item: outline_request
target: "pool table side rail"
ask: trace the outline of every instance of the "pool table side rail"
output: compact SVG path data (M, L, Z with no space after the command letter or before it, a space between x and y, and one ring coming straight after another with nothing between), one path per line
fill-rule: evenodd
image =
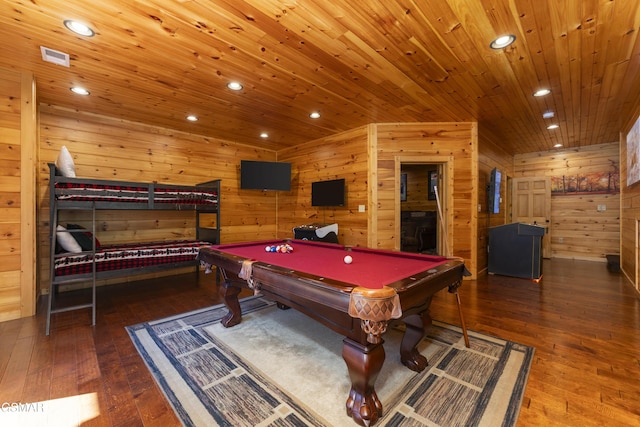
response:
M283 275L295 277L312 286L317 286L325 288L331 288L344 293L350 294L354 288L358 286L351 283L324 277L320 278L316 275L293 269L287 267L283 267L263 261L255 261L253 265L256 271L260 268L264 268L280 272ZM451 258L446 262L418 273L406 278L384 285L394 289L398 292L402 292L413 287L418 286L425 280L430 280L450 270L465 270L464 263L460 258ZM237 275L240 271L242 265L246 258L225 252L214 247L205 247L198 255L198 260L217 266ZM327 245L334 245L336 244L324 243Z
M315 275L263 262L257 261L253 265L253 281L267 293L290 300L300 298L320 304L325 304L334 309L347 311L351 292L358 286L338 280L326 278L320 279ZM425 295L432 295L445 288L450 292L456 292L462 283L462 278L466 270L463 260L455 258L415 275L387 285L399 295L404 314L410 309L422 307L425 302ZM198 259L221 268L228 274L238 275L246 258L224 252L211 247L206 247L198 254ZM285 281L297 282L296 291L296 297L286 294L292 291L278 285ZM231 277L235 281L246 287L244 280Z

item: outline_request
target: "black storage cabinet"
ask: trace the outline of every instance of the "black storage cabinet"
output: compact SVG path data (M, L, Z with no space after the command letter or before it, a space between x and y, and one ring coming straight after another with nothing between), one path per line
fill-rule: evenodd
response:
M542 276L542 238L545 232L545 228L535 225L520 223L513 223L500 226L491 227L489 231L488 264L488 273L494 274L539 280Z

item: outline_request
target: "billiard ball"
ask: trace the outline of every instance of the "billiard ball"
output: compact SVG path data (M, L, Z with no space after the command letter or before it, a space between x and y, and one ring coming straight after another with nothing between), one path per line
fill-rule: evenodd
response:
M351 264L353 260L351 256L348 255L344 257L344 263L349 264Z

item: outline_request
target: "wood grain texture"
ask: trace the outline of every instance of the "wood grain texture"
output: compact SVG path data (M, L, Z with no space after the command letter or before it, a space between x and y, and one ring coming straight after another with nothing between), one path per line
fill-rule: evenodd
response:
M34 2L12 0L0 3L0 37L4 69L31 71L36 77L39 102L252 145L275 151L375 123L473 121L494 133L509 154L545 151L561 142L567 149L616 141L622 125L634 114L640 89L639 3L635 1L569 0L559 1L466 0L402 1L349 0L290 2L271 0L223 0L211 2L159 0L138 1L112 0L95 4L80 0ZM81 38L66 30L62 21L71 17L87 22L97 32L93 38ZM70 54L70 68L43 62L39 46ZM502 34L515 34L516 42L504 50L491 50L488 43ZM68 89L71 84L83 85L92 92L90 98L74 96ZM244 83L241 92L229 91L225 85L233 79ZM533 98L532 92L547 86L553 93L545 98ZM184 120L187 113L201 117L197 124ZM310 120L309 112L320 110L322 119ZM555 111L555 119L543 119L542 112ZM561 125L557 130L546 129L551 122ZM262 132L269 132L268 140L257 137Z
M486 275L477 280L465 281L460 291L467 328L535 347L535 353L517 425L522 427L536 425L569 425L618 427L635 426L640 416L637 400L640 389L637 379L640 375L637 343L640 339L640 307L635 291L622 275L609 273L602 263L563 259L544 260L544 278L539 284L523 279ZM94 393L97 412L87 423L100 426L139 425L179 426L179 422L128 337L123 327L213 305L219 302L212 277L192 273L99 289L98 325L91 328L89 311L62 313L55 316L53 333L48 337L43 334L45 318L43 309L37 316L0 323L0 400L11 402L39 402L59 397L69 398ZM446 291L435 295L431 308L432 318L457 325L459 320L455 297ZM77 404L64 420L81 418L86 407Z
M559 196L551 196L551 220L552 224L550 238L552 257L599 260L604 263L606 254L619 254L621 234L620 225L621 212L620 201L620 192L609 194L587 194ZM620 173L620 163L619 145L614 143L596 145L569 150L561 150L545 153L532 153L514 156L514 177L569 176L576 176L595 172ZM598 206L606 206L606 211L598 211Z
M620 263L622 270L631 282L635 284L636 289L640 292L640 263L638 259L638 255L640 250L640 186L636 184L631 186L627 185L628 164L630 164L634 154L629 152L629 148L627 144L627 136L637 118L640 117L640 107L639 105L636 117L629 121L620 136L620 167L621 193L620 208L621 212L620 221Z
M485 274L488 264L489 228L510 223L512 219L511 212L511 200L510 190L508 186L509 178L514 176L513 169L513 157L506 152L499 142L493 139L490 133L479 132L478 169L478 204L480 208L478 215L478 229L477 233L478 247L478 259L479 273ZM490 182L490 176L492 168L496 168L502 173L500 189L500 194L502 201L499 205L501 211L497 214L493 213L488 203L488 186Z
M36 97L36 88L33 74L28 73L21 73L20 142L20 237L20 252L21 256L20 269L21 274L20 285L21 290L20 297L20 317L35 315L37 295L36 280L37 276L36 239L37 231L36 208L37 204L36 199L36 166L38 151L38 119Z
M313 141L280 151L278 155L278 161L292 162L292 191L278 195L278 236L283 237L293 237L292 229L297 226L313 223L321 223L325 224L338 223L339 229L338 239L341 244L352 246L368 246L368 209L363 213L358 211L359 205L369 206L370 202L369 198L368 161L368 127L361 127L331 137ZM346 205L342 207L311 207L311 186L313 182L330 180L345 178L346 198Z
M6 101L2 108L2 120L0 124L2 138L0 140L0 152L7 156L7 163L11 162L11 167L1 170L0 175L1 186L0 191L2 203L0 210L3 214L0 218L0 232L2 236L3 243L0 247L0 276L3 280L0 286L0 321L18 318L21 314L20 306L21 280L20 270L21 262L21 237L20 176L22 169L20 159L21 133L20 135L21 90L20 73L5 73L0 76L0 94Z
M0 171L0 235L2 239L0 246L0 322L35 314L36 291L35 286L36 269L35 248L35 175L34 168L37 143L37 129L35 95L33 84L33 76L29 73L3 71L0 75L0 136L0 155L3 159Z
M399 174L395 169L395 156L430 156L435 159L451 159L451 182L444 186L452 188L444 205L449 209L449 245L455 255L466 257L469 270L475 272L474 255L470 244L473 240L473 204L468 201L475 192L473 180L473 125L452 123L370 125L298 146L276 153L227 141L221 141L166 129L43 106L38 189L39 198L39 247L40 291L48 289L48 176L46 163L54 161L62 145L66 145L73 155L78 176L94 178L189 184L220 178L222 182L221 216L222 242L291 237L293 227L312 222L339 223L340 241L348 245L399 249L399 223L396 210ZM194 238L194 215L182 212L144 211L127 212L117 211L99 211L97 215L97 236L104 244ZM292 192L269 192L239 189L239 159L277 160L293 164ZM312 181L345 178L347 182L347 207L319 208L310 206L310 189ZM61 224L89 225L84 212L65 212L61 219ZM369 170L371 157L380 157L375 170ZM136 278L127 278L100 282L106 285ZM385 178L376 185L371 180L372 176ZM359 212L359 205L365 205L365 213ZM152 273L152 277L167 273ZM374 140L373 135L384 140Z
M62 146L67 146L74 159L78 177L144 182L157 182L189 185L221 178L221 242L255 240L258 234L266 239L276 237L276 195L272 192L239 189L239 168L241 159L273 161L276 156L274 152L245 145L106 117L85 114L43 106L40 119L41 123L38 175L38 236L39 288L41 292L48 288L49 272L49 180L47 163L55 161ZM97 212L97 237L103 243L121 243L195 238L195 214L191 212L161 211L106 211ZM65 212L60 223L89 224L88 212ZM114 283L122 280L110 280L103 283Z
M414 211L437 211L437 206L436 200L429 200L429 171L433 170L437 171L437 165L421 164L417 165L413 164L405 165L401 168L401 173L407 174L407 201L401 201L401 210Z
M443 214L447 228L448 247L451 255L464 258L468 268L474 277L477 273L477 245L475 236L477 223L476 209L478 193L476 168L478 144L475 123L419 123L413 124L394 123L390 124L377 124L377 139L376 152L378 161L377 172L377 247L389 249L400 248L400 224L397 218L399 211L399 157L450 157L452 161L452 183L444 186L448 189L447 200L442 203L446 210Z

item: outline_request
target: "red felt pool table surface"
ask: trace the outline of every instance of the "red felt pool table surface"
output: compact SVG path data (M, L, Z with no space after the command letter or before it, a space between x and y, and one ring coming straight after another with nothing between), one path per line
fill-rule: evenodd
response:
M464 262L460 259L355 247L351 248L336 244L293 239L206 246L200 249L198 259L207 266L215 265L221 274L220 295L229 311L220 322L226 327L237 325L243 317L238 298L241 288L247 287L277 302L281 308L291 307L303 312L344 337L342 356L346 363L352 384L346 403L346 413L361 425L374 425L382 415L382 404L376 394L374 384L385 358L382 335L391 319L402 319L406 330L400 345L400 360L410 369L421 373L429 361L416 349L431 322L429 309L433 295L444 288L453 293L461 284L464 273ZM266 246L289 243L294 248L291 253L266 252ZM346 254L353 258L351 265L344 262Z
M364 248L350 247L334 244L301 240L292 240L288 243L294 248L291 253L266 252L265 247L272 245L282 245L282 240L256 242L216 245L210 247L225 253L314 275L323 278L331 279L371 289L378 289L440 265L448 261L445 257ZM351 264L346 264L343 258L349 254L353 260Z

